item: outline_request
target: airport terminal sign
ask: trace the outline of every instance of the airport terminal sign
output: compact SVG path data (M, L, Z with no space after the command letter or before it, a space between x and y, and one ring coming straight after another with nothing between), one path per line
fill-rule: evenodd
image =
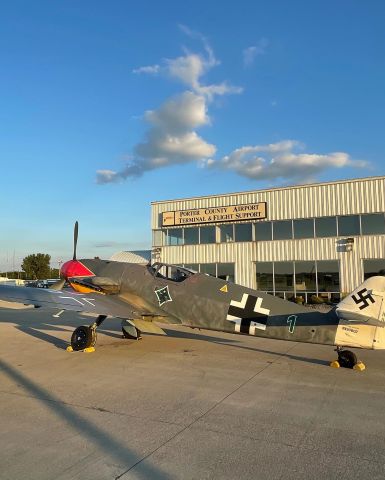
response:
M162 227L166 226L187 225L204 223L221 222L233 221L254 220L262 219L266 218L267 214L266 202L259 202L259 203L235 205L231 206L215 207L202 208L196 209L176 211L163 212L162 217Z

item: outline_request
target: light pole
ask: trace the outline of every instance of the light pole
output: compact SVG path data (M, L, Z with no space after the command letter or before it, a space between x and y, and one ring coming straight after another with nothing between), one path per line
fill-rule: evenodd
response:
M60 276L61 265L63 264L63 260L59 259L58 262L59 278Z

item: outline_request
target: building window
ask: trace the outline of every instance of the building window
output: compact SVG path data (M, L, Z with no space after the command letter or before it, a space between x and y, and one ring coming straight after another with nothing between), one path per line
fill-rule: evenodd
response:
M199 264L196 264L193 263L189 264L185 264L184 267L187 268L196 272L199 272Z
M200 264L200 272L206 274L216 277L216 264L214 263L210 263L208 264Z
M366 279L376 275L385 276L385 259L370 259L366 260L363 260L364 279L367 280Z
M168 229L167 232L167 245L173 246L178 245L183 245L183 230L182 228L178 228L176 229Z
M293 290L293 284L294 286L293 277L294 273L293 268L293 262L274 262L274 267L275 291L289 291Z
M285 299L291 299L295 295L304 297L304 301L309 301L309 295L317 294L324 297L328 300L336 301L340 301L339 265L338 261L298 261L294 262L256 262L256 271L257 289L268 292ZM385 259L382 267L385 268Z
M330 237L337 236L337 227L336 218L337 217L334 216L330 217L326 217L316 218L315 221L315 233L316 237Z
M338 236L349 236L360 235L360 219L358 215L351 215L349 216L344 216L338 217Z
M192 269L200 272L206 274L228 281L233 282L235 281L235 272L234 263L208 263L206 264L200 264L198 269L198 264L193 264ZM184 265L188 268L191 267L188 265ZM193 268L195 266L196 268Z
M234 242L234 228L233 224L227 224L225 225L220 225L219 230L220 228L220 242L223 243Z
M292 234L292 221L290 220L284 220L282 221L277 221L273 222L273 239L276 240L281 240L292 239L293 235Z
M339 264L337 260L331 260L329 261L317 261L317 274L318 292L340 292L339 268Z
M199 244L199 229L198 227L194 227L192 228L185 228L184 231L184 244L187 245L195 245Z
M314 220L312 219L300 219L298 220L294 220L293 222L294 238L297 239L311 238L314 237Z
M274 291L274 281L273 262L256 262L256 273L257 289L264 291Z
M206 227L200 227L200 244L209 244L216 243L216 227L214 226L208 226Z
M218 263L217 266L217 277L224 280L234 282L235 280L235 274L234 263Z
M377 214L369 214L361 215L361 226L363 235L378 234L385 234L385 217L383 213Z
M259 222L254 224L255 232L255 240L258 241L268 241L272 240L272 222L268 222L264 221L266 222Z
M163 240L164 242L164 232L161 230L153 230L153 246L157 247L158 246L162 246L164 245Z
M235 241L238 242L250 242L253 240L252 235L252 224L250 223L243 223L241 224L236 224L234 225L235 231Z
M310 291L316 292L316 268L315 261L295 261L295 288L296 292L303 291Z

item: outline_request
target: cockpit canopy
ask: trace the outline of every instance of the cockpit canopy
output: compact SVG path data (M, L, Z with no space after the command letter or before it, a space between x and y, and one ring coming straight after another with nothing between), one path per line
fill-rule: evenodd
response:
M175 265L167 264L158 262L149 267L149 268L154 277L166 279L176 282L183 282L188 278L196 274L197 272L193 270L183 267Z

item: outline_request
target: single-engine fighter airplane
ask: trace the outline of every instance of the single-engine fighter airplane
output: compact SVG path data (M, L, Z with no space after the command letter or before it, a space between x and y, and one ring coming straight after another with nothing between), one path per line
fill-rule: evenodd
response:
M126 338L139 339L142 331L162 334L166 333L154 322L177 324L189 327L301 342L330 345L337 346L338 360L330 365L361 369L365 368L361 362L357 362L356 355L344 347L353 347L369 349L385 349L385 276L371 277L327 313L311 309L249 288L174 265L159 263L143 265L93 259L76 260L78 225L76 221L74 235L74 258L62 265L61 272L62 280L51 289L42 289L26 287L0 286L0 299L43 307L99 314L96 320L89 326L80 326L72 333L71 346L74 351L90 349L96 344L96 330L108 316L121 317L123 334ZM73 289L62 289L66 281Z

